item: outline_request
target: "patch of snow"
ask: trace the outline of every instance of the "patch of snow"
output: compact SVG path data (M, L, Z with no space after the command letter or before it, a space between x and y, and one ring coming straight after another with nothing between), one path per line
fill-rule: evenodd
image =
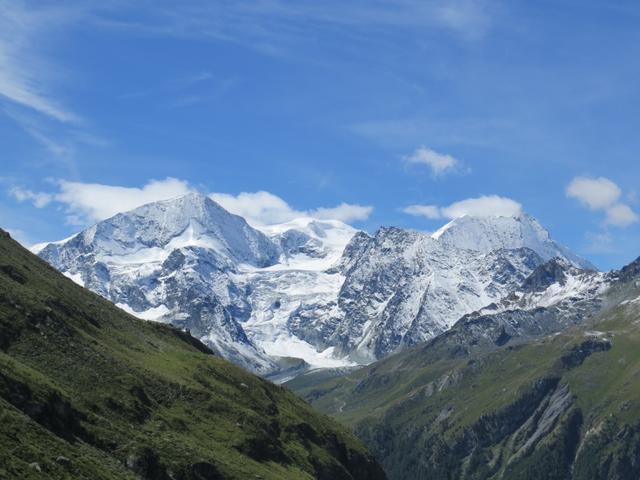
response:
M585 336L596 337L602 337L606 335L606 333L601 331L585 331L584 334Z
M300 358L309 364L311 368L331 368L355 366L358 364L345 358L338 358L334 357L334 347L329 347L323 351L319 352L310 344L298 338L294 335L281 335L272 340L256 343L262 347L268 355L276 357L287 357Z
M620 301L620 305L626 305L631 304L640 303L640 296L636 297L638 298L625 300L621 302Z
M328 269L333 266L339 261L346 246L358 230L342 222L333 220L321 220L305 217L281 224L256 227L275 242L280 243L285 236L297 234L308 238L307 243L316 245L318 256L313 256L307 253L296 253L290 254L284 253L278 262L265 270L271 271L296 269L297 270L320 271Z
M548 307L556 304L566 299L573 297L579 297L587 291L594 288L599 289L606 288L606 286L602 281L602 275L582 275L572 275L567 277L564 286L559 283L554 283L538 296L531 303L539 307Z
M143 311L138 312L132 309L129 305L122 303L118 303L115 305L123 310L132 315L144 320L159 321L161 317L169 313L170 311L164 304L154 307L148 309Z
M486 306L479 310L478 314L493 314L501 311L517 309L528 310L539 308L548 308L569 301L577 301L589 298L595 298L610 287L605 273L580 270L573 268L567 271L563 282L554 282L545 289L540 291L528 292L516 291L499 303Z
M69 278L77 284L83 287L85 286L81 273L78 272L74 273L67 271L68 272L63 272L64 275Z

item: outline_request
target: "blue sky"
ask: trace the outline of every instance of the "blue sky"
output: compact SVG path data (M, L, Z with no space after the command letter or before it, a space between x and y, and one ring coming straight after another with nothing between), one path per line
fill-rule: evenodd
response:
M108 0L97 2L0 0L0 224L25 243L60 239L109 214L142 202L192 189L212 194L227 207L262 223L284 220L296 214L338 217L370 232L384 224L433 231L458 212L483 214L496 209L522 209L539 219L556 238L604 269L618 267L640 255L639 191L640 113L640 6L636 2L566 1L415 0L326 2L265 0L184 2Z

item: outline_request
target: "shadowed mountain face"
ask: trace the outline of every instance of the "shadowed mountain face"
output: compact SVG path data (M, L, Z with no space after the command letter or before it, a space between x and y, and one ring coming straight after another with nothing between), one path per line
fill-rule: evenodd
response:
M384 473L355 438L335 422L319 414L288 391L252 375L213 354L210 349L186 333L169 326L137 319L114 307L111 303L79 286L18 245L0 230L0 455L0 479L101 479L198 480L263 478L268 479L385 479Z
M453 479L607 479L628 480L640 478L640 390L637 379L640 374L640 276L637 261L618 272L603 274L583 271L556 259L536 269L524 283L526 288L506 300L460 320L452 329L423 345L412 348L361 369L330 378L306 374L287 384L312 402L314 406L352 426L379 459L392 479L422 478Z

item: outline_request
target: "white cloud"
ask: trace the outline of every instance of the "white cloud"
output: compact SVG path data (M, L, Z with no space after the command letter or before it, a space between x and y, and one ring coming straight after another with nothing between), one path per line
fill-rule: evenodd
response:
M127 187L90 183L63 181L59 182L60 191L54 197L56 201L65 204L71 220L75 220L85 224L85 219L89 221L97 221L105 219L123 211L127 211L147 203L167 199L184 195L192 191L187 182L169 177L163 180L151 180L142 187Z
M414 216L421 216L430 219L447 218L452 219L467 215L476 217L499 216L519 216L522 212L522 205L514 200L507 198L494 195L475 197L455 202L445 207L440 207L432 205L411 205L402 209L403 212Z
M606 214L605 223L615 226L625 227L638 222L639 218L637 214L626 204L617 204L607 209Z
M421 216L430 219L437 219L442 217L442 215L439 207L432 205L419 205L415 204L406 207L402 209L403 212L414 216Z
M593 210L605 209L614 205L621 196L621 190L615 183L608 179L603 177L596 178L582 177L575 177L567 187L566 192L568 197L576 199Z
M443 216L452 219L466 215L483 217L488 216L519 216L522 212L522 205L514 200L508 198L495 195L483 196L475 198L471 198L456 202L448 206L441 209Z
M236 196L224 193L212 193L208 196L232 213L244 217L250 224L259 225L266 225L286 222L299 217L306 216L305 212L298 211L290 207L286 201L270 192L262 191L256 192L242 192Z
M428 166L434 176L440 176L454 169L459 165L459 161L450 155L446 154L442 154L423 146L417 149L410 155L405 157L406 162L414 164L420 164Z
M634 224L640 219L630 206L618 201L622 195L622 191L618 185L612 181L604 177L593 178L587 177L575 177L567 187L566 192L568 197L576 199L592 210L606 212L604 224L620 227L625 227Z
M237 195L222 193L213 193L208 196L229 211L243 217L252 225L266 225L286 222L298 218L307 216L322 219L332 219L347 222L367 219L373 210L374 207L343 203L335 207L324 207L306 211L297 210L293 208L283 199L269 192L263 191L256 192L243 192Z
M167 178L163 180L151 180L142 187L127 187L90 183L75 182L63 180L56 182L59 191L50 193L46 192L36 192L18 187L13 188L8 192L20 202L31 201L36 207L41 208L52 202L56 202L65 205L67 220L71 224L83 225L108 218L118 213L132 209L147 203L180 196L192 191L187 182L173 178Z
M365 206L354 204L341 203L341 204L335 207L327 208L319 208L310 212L310 215L316 218L323 219L328 219L339 220L347 223L352 221L365 220L369 217L373 210L373 206Z
M9 194L17 200L21 202L27 201L31 201L37 208L42 208L49 204L53 200L53 196L50 194L42 192L34 192L30 190L17 187L13 187L15 188L10 189Z
M67 222L76 225L84 225L109 218L118 213L130 210L148 203L181 196L194 191L186 181L169 177L163 180L151 180L141 187L127 187L94 183L73 182L64 180L56 181L57 191L51 192L36 192L19 187L14 187L9 190L10 195L20 202L28 201L41 208L53 202L64 205ZM334 207L325 207L309 210L298 210L293 208L283 199L269 192L260 191L256 192L243 192L237 195L222 193L212 193L208 196L232 213L242 216L252 225L267 225L286 222L301 217L311 217L321 219L332 219L346 222L366 220L373 211L373 207L354 204L342 203Z

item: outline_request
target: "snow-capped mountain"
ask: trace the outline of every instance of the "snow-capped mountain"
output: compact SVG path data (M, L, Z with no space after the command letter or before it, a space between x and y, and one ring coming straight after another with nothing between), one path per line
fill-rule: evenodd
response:
M383 227L372 237L341 222L303 218L285 224L253 227L202 194L191 195L150 204L108 219L66 240L39 247L39 255L68 276L141 318L171 323L186 328L225 357L261 374L276 372L286 356L301 359L312 368L348 366L373 361L403 347L425 341L451 327L460 317L485 308L506 308L507 302L538 302L549 301L548 296L526 293L526 280L549 259L558 257L575 271L576 278L592 266L552 240L547 232L533 217L460 217L433 234ZM564 282L565 290L578 283Z
M516 216L486 216L482 217L464 216L455 219L445 225L433 234L432 238L445 245L470 250L482 252L488 252L500 249L528 248L536 252L545 261L558 257L565 259L577 267L584 269L597 270L591 263L573 253L566 247L552 240L549 233L535 218L524 213Z
M39 255L75 281L109 299L125 310L143 319L172 323L187 329L225 357L262 375L277 370L276 357L300 357L313 367L350 365L350 361L333 358L331 349L318 352L315 347L289 334L287 328L288 315L303 302L321 303L336 297L344 278L339 272L325 273L328 268L339 260L344 248L357 230L341 222L303 218L284 224L253 228L243 218L231 214L203 194L190 194L183 197L149 204L103 221L66 240L36 247Z
M347 247L339 265L346 278L334 303L320 305L316 304L302 305L290 319L290 330L302 338L327 346L335 346L337 353L359 362L369 362L383 357L400 348L425 341L447 330L461 317L505 298L517 291L528 276L548 259L558 257L570 264L591 267L589 263L554 242L536 220L528 215L516 217L462 217L451 222L433 235L394 228L383 228L372 237L360 232Z
M207 197L199 194L190 194L179 198L149 204L100 222L66 241L45 245L38 254L70 278L105 297L124 309L141 318L172 323L188 329L226 357L252 370L265 373L276 368L271 359L251 342L241 325L251 316L251 308L245 291L237 284L240 267L257 268L276 264L281 250L267 236L248 225L243 218L229 213Z

